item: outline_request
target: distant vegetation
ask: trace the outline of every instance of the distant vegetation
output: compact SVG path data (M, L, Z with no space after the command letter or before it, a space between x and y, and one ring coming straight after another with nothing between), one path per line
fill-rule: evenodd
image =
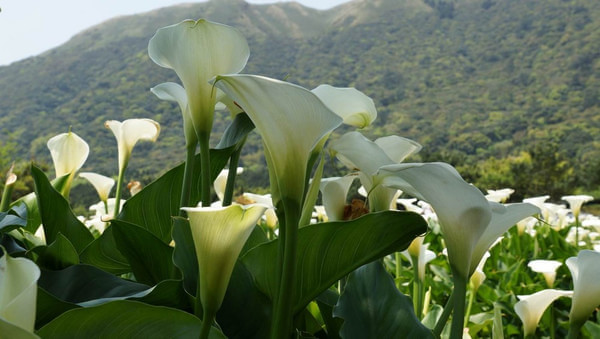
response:
M252 54L245 72L280 78L311 88L323 83L360 89L374 99L380 112L377 122L364 133L374 138L394 133L423 143L420 161L446 161L456 166L466 179L481 188L515 188L514 198L550 193L555 200L567 193L585 192L600 196L600 2L595 0L456 0L358 0L322 13L293 3L257 6L234 0L214 0L208 3L178 6L140 15L115 19L81 33L66 44L45 54L0 68L0 170L5 171L13 160L51 164L45 141L70 127L90 144L91 155L83 170L116 176L116 143L111 133L103 127L104 120L146 117L159 121L163 128L157 144L138 144L127 177L147 182L184 158L183 137L179 108L155 98L148 89L164 81L178 81L174 74L155 65L147 57L147 43L157 28L188 18L206 18L238 27L248 38ZM249 138L242 160L245 171L239 183L246 190L261 190L269 185L259 138L255 133ZM219 114L215 128L222 131L228 122L228 114ZM327 175L337 175L339 169L329 167ZM20 172L28 168L22 162L17 167ZM158 169L146 164L165 164ZM145 164L144 157L155 159Z

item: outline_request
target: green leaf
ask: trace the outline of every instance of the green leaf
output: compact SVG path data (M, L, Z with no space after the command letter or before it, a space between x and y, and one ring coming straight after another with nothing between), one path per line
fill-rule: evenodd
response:
M0 212L0 232L8 232L14 229L21 227L25 227L27 223L27 220L20 217L21 216L11 214L8 212Z
M81 262L87 264L92 265L103 270L117 275L131 272L131 268L126 258L121 254L117 248L113 234L112 226L108 226L101 236L96 239L81 253L80 258Z
M175 248L173 254L173 263L182 271L184 288L190 295L195 296L197 295L196 291L198 282L198 264L190 226L188 220L180 217L174 218L173 231L173 238L175 242Z
M224 149L236 145L245 139L244 138L256 127L246 113L242 112L237 114L231 124L226 128L224 133L219 143L215 148L218 149Z
M79 264L79 257L75 248L67 238L60 233L58 233L54 242L45 247L37 247L32 251L37 252L39 256L36 262L39 266L47 269L58 270L63 269L69 266Z
M179 215L180 201L184 169L184 164L175 167L147 186L140 192L127 200L118 218L139 226L148 230L166 244L171 243L172 217ZM225 149L210 150L211 160L211 181L213 181L224 167L234 149L233 146ZM198 154L195 158L194 170L190 200L191 205L195 206L199 200L200 187L200 157Z
M191 304L192 298L183 288L183 284L181 280L164 280L154 287L150 293L142 297L134 297L128 298L128 300L139 301L148 304L158 306L163 306L180 309L186 311L193 312L192 303Z
M42 269L42 273L37 285L59 299L63 301L75 304L85 304L95 300L113 298L140 297L150 292L150 287L146 285L122 279L92 266L79 264L58 271L54 271Z
M35 233L41 224L42 222L35 192L33 192L28 194L13 202L10 207L14 208L19 205L24 204L26 209L27 223L25 227L26 230L31 233ZM68 180L69 175L66 175L55 179L51 181L51 185L58 191L62 191L66 184ZM19 215L24 216L20 212Z
M32 165L31 169L35 184L35 190L41 218L47 242L51 243L55 241L60 232L73 244L78 253L82 252L86 246L94 240L93 236L85 225L80 222L71 210L69 204L59 192L52 186L43 172L38 168Z
M172 261L173 248L163 242L147 230L136 225L120 220L113 220L111 224L113 230L113 234L119 252L125 256L130 264L134 275L138 282L149 285L155 285L164 280L178 278L178 272Z
M349 275L347 283L339 301L334 310L334 316L344 319L341 331L341 338L433 338L431 331L421 324L414 312L411 300L396 289L393 279L385 270L381 262L375 262L361 267Z
M339 299L339 294L335 291L330 288L325 291L320 295L316 299L317 304L321 312L321 315L325 323L327 332L328 338L333 339L340 338L339 334L341 327L343 323L343 320L339 318L335 318L333 315L333 310Z
M32 338L33 339L37 338L39 339L40 337L33 333L27 331L0 318L0 332L3 338L9 338L28 339Z
M372 213L351 221L343 222L333 222L311 225L299 229L298 234L296 277L295 289L288 292L293 294L294 312L298 313L311 301L341 278L360 266L394 252L404 250L414 238L427 230L427 223L417 214L410 212L387 211L376 213ZM278 254L278 239L251 249L241 260L253 275L260 290L273 300L278 282L277 265L272 264Z
M39 328L43 326L61 314L71 309L80 307L78 305L60 300L51 294L46 291L42 288L38 287L37 299L36 306L36 317L35 328Z
M502 320L502 314L501 305L498 303L493 303L494 311L494 315L492 331L492 337L495 339L504 339L504 334Z
M122 300L108 303L97 307L74 309L64 313L60 316L40 329L37 333L44 338L171 338L197 338L202 322L196 317L188 313L175 309L159 306L152 306L139 302ZM225 338L219 331L213 328L208 338Z
M217 321L228 338L232 339L236 338L243 339L260 339L269 337L269 331L271 319L272 308L270 300L256 288L252 275L239 260L235 266L222 304L217 314ZM241 311L240 305L243 305L243 309L249 311Z

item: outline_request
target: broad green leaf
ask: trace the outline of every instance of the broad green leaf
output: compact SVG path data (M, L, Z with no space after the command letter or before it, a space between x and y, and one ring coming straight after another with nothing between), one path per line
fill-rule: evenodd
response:
M14 229L21 227L25 227L27 223L27 220L22 218L17 215L11 214L8 212L0 212L0 232L7 232Z
M73 244L78 253L82 252L86 246L94 240L93 236L84 224L80 222L71 210L69 204L59 192L54 189L43 172L35 166L31 166L32 175L35 182L35 190L41 218L44 228L47 243L51 243L55 241L60 232Z
M327 332L328 338L333 339L340 338L339 332L343 323L343 320L339 318L335 318L333 315L333 310L339 299L339 294L335 291L330 288L326 290L320 295L316 299L317 304L321 312L321 315L325 323Z
M366 215L353 221L316 224L301 228L298 232L296 279L295 289L288 292L293 294L294 312L298 313L311 301L341 278L360 266L394 252L404 250L414 238L427 230L427 223L417 214L410 212L386 211ZM276 240L253 248L241 259L253 276L259 289L273 300L277 287L277 268L274 262L278 252L278 240Z
M123 207L118 219L126 221L137 225L148 230L166 244L170 243L172 239L171 235L172 229L172 217L179 215L179 204L183 179L184 163L170 170L127 201ZM213 181L226 164L234 148L234 146L228 148L219 150L211 150L211 181ZM200 172L200 157L198 154L195 159L194 170L190 200L191 206L195 206L199 200Z
M374 262L359 268L349 275L347 283L338 303L334 310L334 316L344 319L340 334L342 338L433 338L433 334L419 321L414 312L411 300L396 289L393 279L385 270L381 262Z
M257 339L267 338L269 335L269 329L271 320L272 308L270 300L258 290L254 283L252 276L242 263L238 260L233 272L222 304L217 314L217 321L226 335L230 338L248 339L252 338ZM243 310L239 307L243 304Z
M79 263L79 257L75 248L67 238L60 233L58 233L54 242L45 247L37 247L32 251L37 252L39 256L36 262L39 266L47 269L60 270L72 265L75 265Z
M173 262L180 270L183 276L184 288L190 295L195 296L197 295L196 291L198 283L198 264L190 226L188 220L180 217L175 217L173 224L173 238L175 242L175 248L173 252Z
M18 253L22 253L26 252L26 249L22 247L22 244L18 243L13 237L8 234L6 234L0 233L0 245L5 248L5 249L8 254Z
M193 312L192 302L192 298L183 288L183 282L180 280L164 280L155 286L150 293L141 297L132 297L127 299L130 300L137 301L156 306L163 306L180 309L186 311Z
M118 249L127 259L138 282L149 285L155 285L164 280L178 278L178 272L172 261L173 248L163 242L147 230L136 225L120 220L113 220L111 224L113 230L113 234Z
M245 112L237 114L231 124L226 128L224 133L219 143L215 148L218 149L224 149L236 145L245 139L245 138L255 127L253 123Z
M131 268L127 260L118 250L114 239L112 225L105 229L105 230L101 236L96 239L81 253L80 258L81 262L87 264L92 265L103 270L117 275L131 272Z
M33 339L37 338L39 339L40 337L33 333L29 332L24 329L13 324L7 322L1 319L0 320L0 333L3 338L9 338L28 339L32 338Z
M38 282L38 286L59 299L63 301L75 304L84 303L99 299L133 297L133 296L140 297L140 292L149 293L150 286L122 279L92 266L79 264L58 271L42 270L41 276Z
M33 192L26 195L15 201L10 205L13 209L20 204L24 204L26 209L27 223L25 229L31 233L35 233L41 224L42 222L35 192ZM55 179L51 181L51 185L60 193L65 187L68 181L69 175L66 175ZM20 212L19 215L24 216Z
M122 300L108 303L95 307L75 309L66 312L39 330L38 334L44 338L197 338L200 330L201 322L198 318L188 313L175 309L159 306L153 306L138 302ZM209 338L225 338L220 332L212 328Z
M35 328L40 328L61 314L71 309L80 307L78 305L60 300L51 294L46 291L42 288L38 287L36 309Z
M430 329L434 328L438 320L443 312L443 308L441 305L437 304L433 304L432 306L431 304L429 311L425 316L422 321L423 325Z

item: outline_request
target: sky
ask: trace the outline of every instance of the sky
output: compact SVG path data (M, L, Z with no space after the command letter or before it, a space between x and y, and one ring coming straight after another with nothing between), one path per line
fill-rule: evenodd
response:
M128 15L145 12L155 9L182 3L203 2L191 0L0 0L0 67L25 58L36 55L65 43L74 35L90 27L117 16ZM351 0L294 0L306 6L319 9L328 9ZM245 0L250 3L259 4L282 2L276 0Z

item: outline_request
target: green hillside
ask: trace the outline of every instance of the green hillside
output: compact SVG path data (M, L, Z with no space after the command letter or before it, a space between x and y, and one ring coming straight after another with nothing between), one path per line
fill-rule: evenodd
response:
M154 97L148 88L165 81L178 81L173 72L156 66L147 56L147 42L158 28L186 19L203 17L240 28L249 41L252 55L244 72L285 79L311 89L321 83L355 87L374 98L380 111L376 124L363 132L370 137L396 134L422 142L421 161L447 161L458 167L462 174L482 188L514 187L520 196L551 193L555 197L576 191L598 192L600 185L600 2L593 0L373 0L357 0L327 11L318 11L293 3L251 5L239 0L215 0L205 3L176 6L134 16L116 18L86 30L61 47L0 69L0 90L1 168L7 168L11 160L26 159L49 163L50 158L45 145L48 138L71 128L91 145L91 155L83 170L116 175L116 143L110 131L103 127L104 120L146 117L159 121L163 127L157 144L142 143L135 148L128 177L147 181L185 158L179 108ZM251 136L242 161L247 170L240 178L245 188L268 186L258 135ZM228 120L226 115L216 117L215 130L222 131ZM339 169L329 168L329 174L336 174Z

